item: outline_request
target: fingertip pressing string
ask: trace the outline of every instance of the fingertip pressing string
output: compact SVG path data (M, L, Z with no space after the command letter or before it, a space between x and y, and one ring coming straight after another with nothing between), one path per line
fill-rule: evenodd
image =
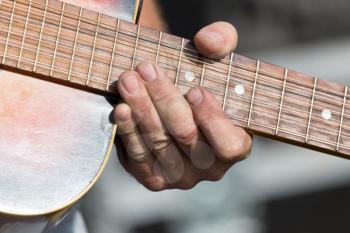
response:
M181 46L181 49L184 49L184 51L191 51L196 53L197 55L198 53L197 51L186 48L183 48L183 46ZM193 60L201 63L204 65L209 65L201 60L193 59ZM128 34L130 32L126 30L123 31L129 32L124 34L133 38L136 36ZM179 46L175 45L165 42L162 43L165 44L166 44L180 48ZM319 93L321 94L325 94L333 92L334 91L331 91L327 90L327 93ZM211 68L217 68L220 70L225 70L215 66ZM247 77L251 77L249 76L244 74L240 74ZM104 84L108 84L108 81L107 83L105 82L99 81ZM152 43L155 41L150 40L148 42ZM331 97L334 98L336 97L326 95L327 97ZM226 64L224 60L221 64ZM253 69L251 68L253 67L244 66L250 68L248 69ZM173 47L167 47L173 49L175 48ZM330 143L330 145L333 145L335 143ZM269 88L274 87L272 86L268 86ZM241 65L240 65L238 66L243 67L245 67ZM140 36L139 32L137 36ZM341 92L335 92L338 94ZM228 116L231 118L234 116ZM324 89L320 87L319 89ZM268 114L267 116L271 118ZM48 9L46 6L45 9ZM250 72L250 70L245 70L248 71ZM344 95L342 92L341 95ZM341 147L344 147L342 144ZM39 4L37 5L41 5L43 4ZM47 67L45 64L43 65ZM79 73L77 74L81 74L83 73ZM264 74L260 74L258 75L262 75ZM155 42L159 43L158 41ZM206 58L208 62L208 60L206 57L205 60ZM95 22L94 22L95 24L97 23ZM109 51L108 51L109 53L111 52ZM237 104L234 105L237 106ZM326 131L329 132L329 131L330 130ZM145 37L148 38L150 37ZM313 85L312 87L314 88ZM7 33L9 33L8 31ZM10 33L12 33L11 31ZM132 33L131 31L130 33ZM273 78L272 76L271 78ZM111 84L110 82L109 84ZM304 93L306 93L305 91ZM273 106L272 104L271 106ZM265 112L267 112L266 110ZM291 123L293 123L292 121ZM281 131L283 131L282 129ZM114 38L115 40L115 37Z

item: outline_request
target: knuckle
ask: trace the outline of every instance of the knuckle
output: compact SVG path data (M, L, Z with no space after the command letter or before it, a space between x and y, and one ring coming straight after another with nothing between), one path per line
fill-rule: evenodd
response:
M196 126L194 125L190 125L192 126L181 127L181 126L175 129L173 135L176 139L179 142L184 145L191 145L197 140L198 136L198 130Z
M127 148L128 156L130 158L135 162L140 163L144 163L147 158L147 151L143 145L133 145L130 143Z
M172 139L168 136L162 132L163 133L158 133L152 136L151 149L151 150L157 154L164 152L171 145L172 141Z
M241 138L239 138L233 142L227 143L227 145L223 146L220 151L221 157L229 161L240 161L246 158L249 153L251 145L251 140L248 136L244 136Z

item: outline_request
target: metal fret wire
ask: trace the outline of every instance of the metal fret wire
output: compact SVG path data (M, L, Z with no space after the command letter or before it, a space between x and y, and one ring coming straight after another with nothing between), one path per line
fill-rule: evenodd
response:
M343 94L343 93L327 89L326 89L322 87L316 87L320 90L322 90L326 93L324 94L331 93L336 94L342 96L340 97L344 97ZM264 74L277 78L284 78L276 75L277 74L267 72ZM181 46L167 42L162 42L165 44L173 46L180 49L181 51ZM302 82L298 82L300 81L295 80L296 83L305 85L306 87L310 87L312 88L314 86L310 86L308 83ZM184 48L184 50L192 52L196 54L198 54L198 51L188 48ZM215 61L209 58L204 58L204 60L206 60L210 63L205 63L208 64L209 64ZM238 64L242 67L244 67L248 69L252 69L253 68L242 64ZM95 23L91 19L83 17L82 18L82 19ZM130 36L136 37L137 36L134 32L126 31L132 33ZM150 39L154 42L156 42L152 37L143 36ZM219 63L223 64L229 64L224 60ZM37 5L46 7L44 5L36 2ZM60 10L49 6L48 8L56 10ZM111 31L115 31L114 30L109 28L103 28ZM198 62L203 63L201 60L195 60ZM77 16L71 13L67 13L70 15ZM106 24L102 24L108 26L108 27L110 26ZM328 96L331 98L333 98L333 96ZM264 70L260 71L263 72L263 71ZM5 1L7 0L2 0ZM30 1L32 0L28 0Z
M274 105L269 105L272 106ZM221 93L220 92L220 94L221 94Z
M211 90L214 92L215 92L215 89ZM264 107L267 107L265 105L267 104L265 104ZM237 106L235 105L230 105L233 106ZM101 82L99 83L103 83L105 82ZM268 106L272 106L274 105L270 105ZM294 119L293 119L294 121L296 120ZM221 94L220 91L219 93ZM288 109L283 109L286 110ZM256 103L258 103L257 101ZM300 117L299 115L298 117ZM291 117L290 119L292 119ZM44 66L45 66L45 65L44 64ZM292 110L291 109L291 111L292 111Z
M115 38L113 43L113 47L109 69L107 81L106 90L107 91L109 90L112 73L112 70L114 62L116 48L118 36L119 35L120 21L118 18L117 23L115 34Z
M75 55L77 43L77 41L79 33L81 21L82 16L83 8L80 8L79 13L79 14L75 36L73 48L73 53L72 53L70 65L69 69L68 78L68 82L71 78L71 74L73 66Z
M224 96L223 105L223 110L225 110L227 98L229 87L231 75L232 65L234 57L234 55L232 52L230 56L231 57L230 60L229 70L228 72L226 84Z
M339 127L339 131L337 139L336 151L340 150L339 149L340 142L342 131L343 125L344 115L346 104L347 97L348 91L348 87L345 87L344 98L342 110L340 126Z
M175 87L177 87L179 77L179 73L181 65L182 58L183 54L184 45L185 39L183 38L181 42L181 47L180 54L179 56L177 69L176 74L175 83Z
M206 65L204 64L203 63L202 68L200 82L200 86L203 86L204 76L205 78L205 73Z
M310 129L312 117L312 115L314 107L314 101L316 92L317 82L318 81L317 77L315 77L314 82L314 86L313 90L312 99L311 101L309 115L308 120L307 131L305 139L305 142L308 142Z
M285 91L287 82L288 74L288 69L285 69L285 75L283 85L281 98L279 110L277 122L276 131L275 130L275 135L278 135L280 123L282 111L285 94Z
M36 67L37 69L36 65L38 61L39 55L38 57L39 53L39 52L41 45L43 32L45 24L46 16L47 12L48 0L45 0L45 9L43 15L43 17L40 29L38 44L37 49L35 56L35 60L33 70L33 72L36 72Z
M21 43L19 59L17 64L17 68L21 67L20 66L21 61L22 57L24 44L27 33L27 29L29 20L29 16L31 7L31 1L29 1L28 9L27 11L26 20L25 24L24 31Z
M334 96L330 96L325 93L321 93L319 94L326 95L327 95L327 98L336 98ZM261 72L264 72L262 71L258 74L261 75L265 75ZM324 89L325 88L317 87L320 89ZM133 37L135 36L133 35L128 35ZM248 67L250 68L252 67L246 66L244 67ZM299 82L299 84L302 83L304 82ZM242 67L245 65L240 65ZM198 61L200 60L196 60L194 61ZM224 64L226 63L221 63ZM273 77L275 76L270 76ZM276 75L275 78L277 77ZM184 49L186 49L185 47ZM194 51L193 49L192 51Z
M16 1L15 1L12 7L11 17L10 19L9 26L7 32L8 30L8 33L5 44L4 54L6 55L7 53L8 47L8 43L10 38L10 34L12 27L13 19L15 11L16 5ZM6 56L4 56L2 60L2 63L5 63Z
M90 78L92 70L92 67L94 59L95 51L96 47L96 43L99 29L99 24L101 15L99 14L98 13L98 17L96 25L96 29L94 37L93 46L91 53L89 67L88 75L87 76L86 85L89 85Z
M137 29L137 33L134 49L132 59L131 70L134 70L135 60L137 49L137 48L139 41L140 32L141 28L139 24L138 26Z
M310 137L311 138L315 141L323 142L327 142L327 145L333 145L336 143L329 141L323 139ZM304 135L299 133L282 129L280 129L281 132L285 132L296 136L304 136ZM266 127L266 124L256 123L257 122L252 120L251 123L258 126L264 126L265 128L273 129L273 127L272 126ZM264 111L261 112L265 112L268 114L266 114L259 112L260 115L267 116L265 117L269 119L273 119L270 114L270 112ZM329 133L329 130L323 130L316 127L313 128L317 130L320 132ZM286 123L290 123L295 125L295 121L293 118L293 121L289 121L285 120ZM343 144L342 144L338 147L343 148L349 148L350 150L350 147L348 147ZM50 67L44 64L42 66L41 63L38 63L38 66L49 68L47 67ZM245 107L245 105L235 104L231 106L234 107L240 106ZM233 115L227 114L228 117L232 119L236 119L235 118ZM30 63L32 64L34 63L30 61L26 63ZM350 138L350 137L344 136L342 137L349 138ZM243 122L247 122L247 120L246 120ZM299 124L299 126L304 126ZM14 58L12 57L11 57L9 58ZM23 61L26 62L26 60ZM63 69L62 69L60 70L65 70ZM64 71L69 71L67 70L66 70ZM65 73L63 72L62 72L60 73ZM83 78L81 79L86 79L84 78Z
M159 36L157 48L156 54L156 58L155 61L158 62L159 55L160 51L161 45L162 40L163 32L159 32Z
M256 90L257 82L259 75L260 61L258 60L257 62L255 78L254 79L254 84L252 94L250 107L249 112L247 126L248 129L250 126L251 119L253 107L254 105L255 96Z
M300 94L300 93L301 92L297 93ZM304 93L306 93L305 91ZM70 46L70 45L69 44L69 46ZM261 75L261 74L260 73L260 75ZM211 77L212 77L212 76L211 75ZM276 94L276 96L277 96L277 95ZM279 95L278 96L279 98Z
M82 65L86 65L84 63L80 63ZM281 96L278 95L274 95L277 96L279 98ZM78 63L77 60L76 63ZM214 79L213 81L215 81ZM261 77L260 76L260 78L261 78ZM249 85L249 84L248 83L248 85ZM319 117L319 119L320 119L320 118ZM322 119L321 118L321 120L322 120Z
M65 8L66 4L67 3L63 2L62 7L60 18L59 26L58 27L57 36L56 38L54 51L53 55L53 59L51 65L50 73L49 76L51 76L53 75L53 71L56 60L56 55L58 48L59 42L61 35L62 24Z

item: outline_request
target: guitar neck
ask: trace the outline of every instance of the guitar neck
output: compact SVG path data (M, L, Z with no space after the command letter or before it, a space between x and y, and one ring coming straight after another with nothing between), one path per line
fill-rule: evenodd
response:
M348 88L344 86L325 81L291 70L241 56L233 53L221 61L216 61L200 56L189 40L139 26L55 0L1 0L0 5L0 63L3 68L9 68L42 76L49 80L62 82L68 85L73 84L84 88L95 89L108 94L115 94L115 83L122 72L135 68L138 62L145 60L155 61L164 68L182 93L186 93L192 87L201 86L206 88L214 94L226 113L235 125L245 128L255 134L262 135L346 158L350 157L350 107L347 100Z

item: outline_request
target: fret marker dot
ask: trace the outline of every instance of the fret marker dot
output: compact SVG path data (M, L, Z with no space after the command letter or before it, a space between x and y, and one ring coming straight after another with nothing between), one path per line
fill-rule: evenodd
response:
M324 111L323 109L322 116L324 120L330 120L332 118L332 114L330 110L326 109Z
M239 84L235 86L235 93L240 96L244 95L245 91L245 89L243 85Z
M188 71L185 73L185 77L186 81L191 82L193 82L195 80L195 76L193 72Z

